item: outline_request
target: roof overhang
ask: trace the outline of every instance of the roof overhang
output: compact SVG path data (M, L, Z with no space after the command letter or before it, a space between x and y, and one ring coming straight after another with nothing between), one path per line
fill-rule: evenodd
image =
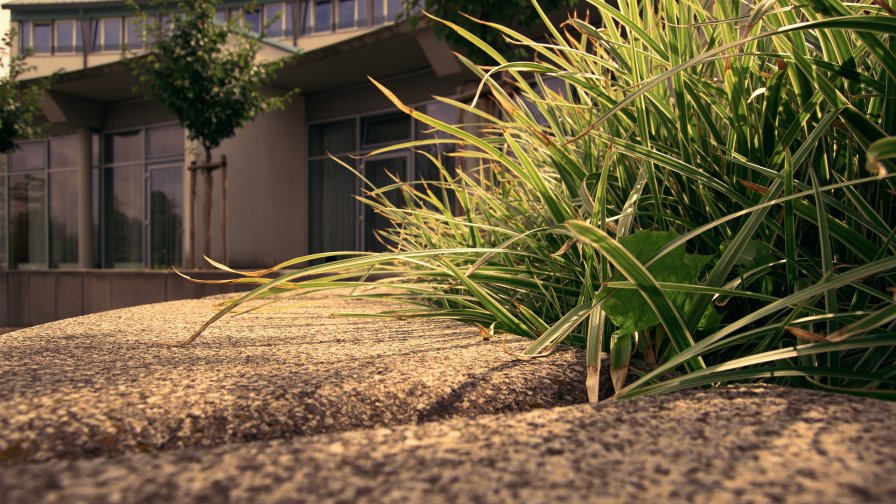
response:
M405 24L385 26L344 41L307 52L285 66L274 79L273 86L284 90L298 88L304 93L308 94L363 82L370 76L380 79L433 67L418 39L418 35ZM120 101L139 97L138 81L126 61L115 62L57 74L52 79L51 91L73 97L100 103ZM34 82L39 79L32 79L24 82Z

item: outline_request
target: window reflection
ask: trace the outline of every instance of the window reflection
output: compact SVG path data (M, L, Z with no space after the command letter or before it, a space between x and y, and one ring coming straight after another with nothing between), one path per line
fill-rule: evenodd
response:
M57 53L73 53L75 49L74 43L75 27L75 21L56 21L56 43L55 48Z
M265 34L270 37L282 37L284 33L283 25L285 20L283 14L283 4L277 3L264 5L264 16L266 25Z
M77 268L78 258L77 173L74 169L60 172L51 172L49 176L50 200L49 208L50 216L49 225L51 256L50 266L54 268Z
M45 174L22 174L9 177L10 187L10 235L11 267L25 269L45 268L47 261L47 247L46 210L47 182Z
M17 171L40 170L46 168L46 142L21 142L17 151L13 152L10 158L10 171Z
M184 150L184 131L179 125L173 125L164 127L154 128L147 131L147 159L154 159L162 157L179 156L183 154Z
M150 266L154 268L167 268L180 265L181 261L183 233L183 208L182 171L180 167L168 165L170 167L156 168L151 168L150 189Z
M36 22L33 26L32 42L33 52L36 54L50 54L52 49L52 23Z
M102 20L103 41L102 50L107 51L116 51L121 49L121 18L108 18Z
M339 0L338 5L338 21L337 28L342 29L355 28L355 0Z
M333 9L332 0L315 0L314 27L314 31L319 32L332 31L332 23Z
M102 186L102 193L104 203L105 247L106 266L116 268L139 268L143 266L143 223L144 207L143 184L143 165L124 165L103 169Z

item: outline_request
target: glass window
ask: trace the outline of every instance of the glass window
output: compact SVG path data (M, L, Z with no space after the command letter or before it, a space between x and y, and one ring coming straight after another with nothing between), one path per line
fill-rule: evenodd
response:
M141 20L135 17L129 17L127 20L126 43L129 48L137 50L144 48L144 43L142 35Z
M15 175L9 176L10 192L10 237L11 267L26 269L47 268L47 247L46 212L47 182L45 173Z
M374 187L381 188L394 184L396 179L406 181L407 159L403 156L391 158L370 160L364 161L364 174ZM378 232L393 227L388 218L377 212L370 205L365 205L364 250L374 252L385 252L393 243ZM401 191L393 190L384 194L389 201L396 206L401 206L402 198Z
M121 35L122 24L120 18L108 18L102 20L103 30L103 50L108 51L116 51L121 49Z
M104 210L103 222L105 234L105 266L116 268L139 268L143 266L143 232L144 210L144 169L142 164L136 164L103 169L102 194Z
M387 18L389 21L393 21L397 19L399 15L403 13L403 0L388 0L388 13Z
M353 152L356 150L355 141L355 119L351 119L342 121L313 125L309 129L309 156L325 156L329 153L336 154Z
M345 250L356 250L357 201L352 197L356 192L356 178L349 170L331 159L322 159L309 162L309 181L310 249L312 253ZM351 166L355 163L348 157L342 160Z
M6 199L6 177L0 174L0 269L6 268L7 262L7 238L6 229L7 217L6 212L7 208ZM5 158L5 155L0 154L0 158Z
M379 116L362 119L361 136L363 147L410 139L410 120L408 116L404 114L388 114L390 115Z
M178 156L182 156L184 152L184 130L178 125L169 126L147 129L147 159L156 159L164 157Z
M143 160L143 144L142 131L137 130L135 131L107 134L105 138L103 159L105 163L110 164Z
M57 172L50 172L49 177L50 198L49 205L49 226L51 257L50 266L54 268L73 268L78 266L78 233L77 184L77 170L72 170Z
M23 142L18 144L19 149L11 154L9 170L13 172L18 171L37 170L41 170L45 169L47 164L46 155L46 142Z
M370 0L359 0L357 3L357 26L361 27L365 27L369 26L371 21L370 4Z
M33 50L35 54L50 54L52 47L52 24L48 22L46 23L39 23L35 22L33 26L32 42L33 46Z
M103 160L106 165L102 168L99 183L101 206L98 211L101 230L101 262L104 267L124 268L157 267L168 267L181 264L183 237L183 204L182 183L184 143L184 130L178 125L168 125L127 132L105 134L103 145Z
M73 136L56 138L49 141L50 156L49 166L51 170L77 168L77 152L78 150L77 137Z
M340 29L355 28L355 0L339 0L338 7L337 27Z
M377 25L385 23L385 0L374 0L373 5L373 24Z
M84 48L83 37L83 23L79 21L75 21L75 52L79 53L83 52Z
M56 31L56 40L55 51L58 53L73 53L75 50L74 38L75 38L75 21L56 21L55 25Z
M216 17L217 21L223 24L227 23L228 19L228 9L226 8L218 8L216 12Z
M285 9L283 14L284 22L284 32L283 36L292 37L294 33L293 24L293 4L289 2L284 4Z
M265 30L265 35L271 37L282 37L284 34L283 23L284 25L283 12L283 4L279 3L273 3L271 4L266 4L264 8Z
M20 37L20 41L21 53L24 54L30 50L32 46L31 43L31 30L32 24L28 21L24 21L20 23L21 30Z
M314 26L315 33L331 31L332 29L333 4L332 0L316 0L315 3Z
M243 15L246 29L250 30L255 33L261 33L261 13L259 9L252 9L250 10L246 10Z
M150 169L150 266L154 268L168 268L181 265L183 232L183 207L182 170L180 166L170 166Z

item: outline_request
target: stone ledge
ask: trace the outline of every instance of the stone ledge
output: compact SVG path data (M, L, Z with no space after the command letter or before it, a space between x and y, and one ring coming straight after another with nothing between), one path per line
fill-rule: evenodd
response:
M483 341L476 328L455 322L333 317L329 314L341 311L373 313L395 306L383 302L314 297L309 304L275 312L255 312L222 319L190 347L178 349L156 346L154 342L183 339L216 311L219 300L208 299L162 303L92 314L0 335L0 464L116 455L299 436L557 406L585 402L583 353L566 347L547 359L528 362L514 360L500 351L500 340ZM515 352L524 349L526 340L510 338L510 345Z
M768 386L746 386L575 406L300 438L93 460L57 461L0 468L0 484L9 504L51 502L222 502L245 503L306 502L623 502L888 503L896 501L896 403Z

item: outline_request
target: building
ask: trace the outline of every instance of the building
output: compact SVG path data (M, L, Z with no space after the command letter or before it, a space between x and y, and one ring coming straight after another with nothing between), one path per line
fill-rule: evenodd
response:
M226 202L222 201L222 170L214 172L211 219L205 221L203 184L196 185L196 211L192 210L189 166L195 156L173 114L135 93L135 79L123 61L123 47L138 53L143 49L132 12L123 0L13 0L3 3L19 33L16 50L30 50L29 63L37 68L30 78L39 78L61 70L44 102L48 139L23 142L19 151L0 161L0 275L0 325L26 325L107 308L191 295L170 272L170 266L193 267L193 259L207 255L235 267L265 267L307 253L335 250L377 250L380 246L371 233L381 222L353 198L363 190L357 178L326 156L332 152L379 184L392 174L406 180L427 176L426 158L407 152L357 159L379 147L428 135L425 129L395 109L368 80L369 75L386 85L406 102L448 121L457 121L456 112L431 97L465 95L477 82L429 28L410 29L406 23L395 23L402 0L299 0L257 3L255 11L244 11L245 2L224 0L218 13L221 19L239 15L251 31L265 30L262 58L279 58L302 50L302 57L282 70L272 84L271 94L297 88L301 90L286 110L261 115L214 151L214 157L226 156ZM43 296L55 296L55 310L37 306ZM211 228L210 246L200 238ZM80 305L69 301L80 294Z

